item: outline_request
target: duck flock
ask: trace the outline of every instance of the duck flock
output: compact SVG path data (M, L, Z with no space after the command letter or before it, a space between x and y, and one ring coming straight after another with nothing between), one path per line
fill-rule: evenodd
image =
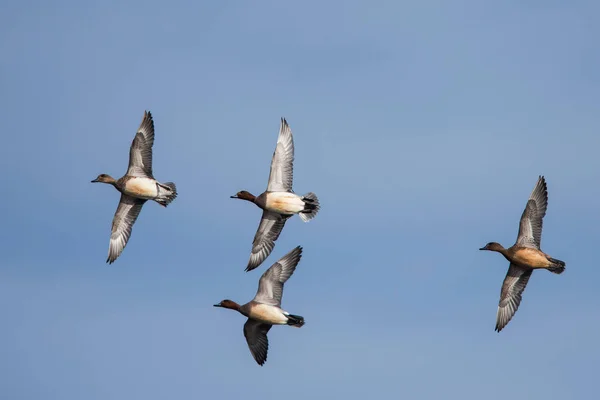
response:
M275 150L272 158L269 177L266 191L256 197L245 189L230 197L252 202L264 211L254 238L246 271L251 271L259 267L270 255L287 220L296 213L305 223L314 218L320 210L319 198L312 191L300 196L292 190L293 177L294 143L292 132L286 120L282 118ZM147 200L152 200L166 208L177 196L177 188L174 182L159 183L153 176L152 163L152 149L154 142L154 123L150 112L146 112L131 145L128 170L123 177L116 179L106 174L100 174L92 183L104 183L112 185L122 194L113 219L107 261L110 265L121 255L131 235L132 228ZM548 201L547 185L544 177L540 176L527 202L520 221L517 239L513 246L506 248L496 242L491 242L479 249L499 252L509 261L509 268L503 283L497 313L495 330L499 332L509 323L520 305L523 292L534 270L544 269L559 275L565 270L565 262L551 257L541 250L541 234ZM302 316L291 314L283 309L281 303L284 285L294 272L302 256L303 247L297 246L267 269L260 278L256 295L252 300L242 305L228 299L223 300L214 306L234 310L247 317L243 330L250 352L260 366L266 362L268 349L268 333L273 325L303 326L305 322Z

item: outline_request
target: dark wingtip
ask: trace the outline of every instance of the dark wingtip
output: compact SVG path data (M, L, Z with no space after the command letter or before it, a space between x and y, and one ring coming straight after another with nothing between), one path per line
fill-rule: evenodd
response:
M303 254L303 247L300 245L298 245L291 251L297 254L298 259L301 259Z
M544 176L543 175L539 175L538 180L538 182L541 182L542 186L543 186L545 191L547 191L547 184Z

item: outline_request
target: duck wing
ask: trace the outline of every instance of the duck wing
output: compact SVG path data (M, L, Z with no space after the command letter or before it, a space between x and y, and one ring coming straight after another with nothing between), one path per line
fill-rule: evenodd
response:
M530 196L525 209L521 217L518 237L516 243L518 246L539 249L541 248L541 238L543 223L543 218L546 214L548 198L546 182L543 176L540 176L536 185Z
M136 198L123 194L122 194L119 204L114 216L112 224L112 231L110 239L109 250L107 261L110 265L118 258L125 247L130 237L133 226L146 200Z
M250 271L256 268L267 258L274 248L275 242L278 238L289 216L287 216L264 210L262 216L261 221L254 238L252 248L251 255L247 266L245 270Z
M267 191L272 191L281 192L285 191L292 192L293 175L294 145L292 132L286 120L282 117L276 148L274 152L271 164Z
M271 266L260 278L257 293L253 300L256 302L274 306L281 307L281 301L285 282L292 276L302 256L302 246L297 246Z
M143 120L134 138L130 148L129 164L127 174L131 176L153 178L152 165L152 149L154 142L154 125L151 113L146 111L145 111Z
M260 322L249 318L244 325L244 334L250 351L253 357L256 361L261 366L266 362L268 350L268 339L267 334L273 325Z
M510 265L502 286L500 300L497 312L497 320L495 330L499 332L507 325L517 311L522 299L522 294L526 286L533 271L532 269L523 269L511 263Z

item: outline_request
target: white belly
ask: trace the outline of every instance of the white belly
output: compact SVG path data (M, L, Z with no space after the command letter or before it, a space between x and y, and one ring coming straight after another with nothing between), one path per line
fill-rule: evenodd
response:
M304 202L301 197L293 193L285 192L273 192L267 194L266 207L267 210L275 212L282 214L296 214L300 212L304 209Z
M273 324L279 324L283 325L287 323L287 317L282 313L285 312L278 307L276 307L264 304L255 304L252 308L249 316L254 319L259 320L266 323Z
M149 199L153 199L157 197L158 193L156 182L155 180L148 178L136 177L127 181L124 190L126 194L136 198Z

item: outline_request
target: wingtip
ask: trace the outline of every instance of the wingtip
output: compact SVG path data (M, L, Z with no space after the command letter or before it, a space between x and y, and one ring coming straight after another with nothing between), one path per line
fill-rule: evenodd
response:
M106 260L106 263L110 264L109 265L114 263L118 258L121 255L119 254L115 255L117 256L113 256L109 251L109 254Z
M143 126L145 124L153 124L153 119L152 114L149 110L145 110L144 113L142 120L141 126Z
M289 264L294 266L298 265L302 257L303 248L299 245L294 248L287 253L276 262L276 263L285 264Z
M539 176L538 180L531 193L530 198L531 199L533 199L540 194L547 200L548 194L547 184L545 179L543 175L539 175Z
M153 130L154 126L153 117L151 112L145 109L143 118L139 128L138 127L138 132L144 128L146 127Z
M295 247L293 251L297 252L298 256L301 257L303 252L303 247L300 245L299 245Z
M303 248L301 245L298 245L290 251L284 256L281 258L292 257L298 257L299 260L302 256Z

